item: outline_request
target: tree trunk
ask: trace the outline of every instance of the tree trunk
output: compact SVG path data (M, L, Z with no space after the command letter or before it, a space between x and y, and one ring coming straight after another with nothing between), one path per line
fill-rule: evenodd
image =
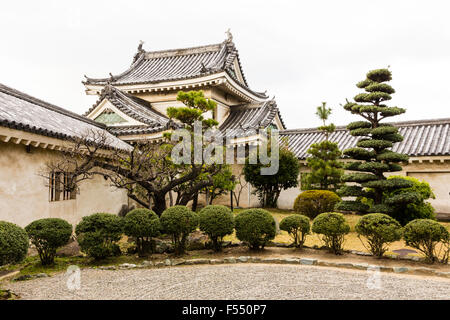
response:
M169 198L170 202L169 203L170 207L173 206L173 196L171 191L169 191Z
M166 208L167 207L166 204L165 194L154 194L154 203L153 210L159 217Z
M198 194L197 192L193 198L193 201L191 210L194 212L196 211L198 203Z

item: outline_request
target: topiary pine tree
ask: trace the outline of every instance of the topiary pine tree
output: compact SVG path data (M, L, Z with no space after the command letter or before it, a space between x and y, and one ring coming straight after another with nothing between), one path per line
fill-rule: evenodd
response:
M329 136L335 129L334 124L326 125L326 121L331 113L331 108L326 108L326 102L322 102L322 106L317 107L316 115L323 121L323 125L319 129L325 134L325 140L311 145L307 152L312 156L307 159L308 166L312 171L306 175L307 189L315 189L335 191L341 186L341 177L343 174L342 165L338 160L342 154L337 145L339 144L329 141Z
M388 172L402 171L401 163L407 161L409 156L389 150L394 144L403 140L396 127L391 124L380 122L386 118L402 114L407 110L397 107L386 106L385 101L391 100L391 96L395 91L387 82L393 78L390 71L386 69L376 69L368 72L365 80L358 83L357 87L366 91L355 96L353 102L348 102L343 106L345 110L363 117L366 121L359 121L350 123L347 128L352 136L361 137L357 143L356 147L344 150L344 155L357 161L345 164L344 169L357 172L346 174L342 177L343 181L353 184L344 186L338 192L340 196L347 196L356 197L356 200L344 201L337 205L336 209L344 211L354 211L362 213L373 212L391 214L396 203L406 203L413 202L418 196L416 192L403 193L393 196L388 199L382 196L387 191L394 191L398 189L411 187L412 183L403 179L387 179L384 174ZM360 200L366 198L365 204Z

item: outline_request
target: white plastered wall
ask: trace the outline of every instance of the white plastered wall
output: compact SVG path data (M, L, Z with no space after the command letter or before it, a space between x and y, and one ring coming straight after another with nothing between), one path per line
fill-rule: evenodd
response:
M55 217L64 219L73 225L79 222L82 217L97 212L104 212L116 214L120 211L122 205L127 204L127 196L125 191L112 187L110 182L101 177L96 177L92 180L88 180L80 183L80 191L75 200L68 200L49 202L49 188L45 178L39 175L47 162L60 157L60 152L47 149L31 147L30 153L26 152L26 145L0 142L0 220L12 222L23 227L36 219Z

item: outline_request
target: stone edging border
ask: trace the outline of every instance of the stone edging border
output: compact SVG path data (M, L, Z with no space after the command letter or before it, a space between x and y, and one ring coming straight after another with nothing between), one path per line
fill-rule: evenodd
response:
M8 273L2 276L0 276L0 281L5 280L6 280L15 276L19 274L21 272L19 271L14 271L9 273Z
M400 255L396 253L387 253L382 256L385 258L396 260L406 260L418 262L421 261L421 262L425 261L425 258L420 256L406 255ZM360 256L374 256L371 253L362 251L352 250L342 250L346 253L352 254ZM275 247L288 248L292 248L292 246L293 245L284 243L272 242L272 245L268 245L267 247ZM308 246L304 245L303 248L307 248L313 250L327 250L329 249L325 246L320 247L316 246Z
M151 261L145 261L139 265L127 263L119 265L115 265L95 267L91 267L91 269L110 270L138 269L154 267L164 267L186 265L204 265L208 264L212 265L223 264L249 263L280 264L314 265L319 266L353 269L366 270L370 269L372 271L379 270L385 272L403 273L421 275L429 275L450 278L450 272L443 272L432 269L433 268L421 267L414 268L405 266L399 267L391 267L380 265L370 265L367 263L354 263L322 261L320 260L309 258L263 258L247 256L240 256L238 257L228 257L220 259L191 259L187 260L183 259L166 259L162 261L153 262Z

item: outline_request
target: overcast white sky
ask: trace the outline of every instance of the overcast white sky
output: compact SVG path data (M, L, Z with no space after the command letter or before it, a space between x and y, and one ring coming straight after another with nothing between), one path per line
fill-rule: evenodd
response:
M325 100L333 109L331 120L337 125L350 122L349 114L339 104L358 93L355 83L364 79L368 70L390 66L394 79L391 83L397 91L390 105L408 108L406 114L396 118L402 120L450 117L449 89L450 61L450 5L444 1L245 1L194 1L161 1L57 1L3 1L0 11L1 48L0 53L0 82L42 99L78 113L86 111L97 99L92 96L86 96L81 82L84 74L93 77L105 77L110 72L117 74L129 67L140 39L145 41L144 50L157 50L219 43L225 39L225 30L231 28L250 87L257 91L268 90L268 94L275 96L288 128L314 127L320 124L314 114L316 106Z

